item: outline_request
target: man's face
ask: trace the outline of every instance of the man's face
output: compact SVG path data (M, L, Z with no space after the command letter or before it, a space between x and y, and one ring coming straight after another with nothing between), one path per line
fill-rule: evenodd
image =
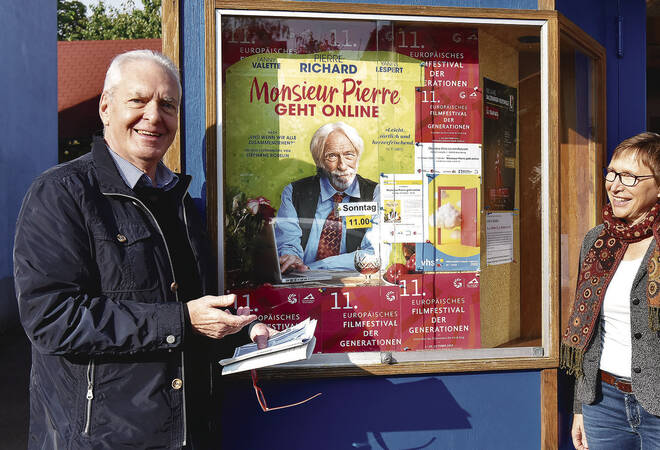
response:
M335 130L329 134L325 142L323 156L324 172L329 179L334 188L339 191L343 191L351 185L356 175L359 162L359 158L357 150L346 136L341 130Z
M146 172L153 170L166 152L174 139L178 124L179 90L176 82L159 64L149 61L135 61L124 64L121 69L122 79L111 93L102 93L99 110L105 129L105 139L112 150Z

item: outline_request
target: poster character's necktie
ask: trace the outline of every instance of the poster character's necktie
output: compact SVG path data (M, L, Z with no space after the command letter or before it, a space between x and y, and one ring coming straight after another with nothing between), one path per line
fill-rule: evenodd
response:
M342 221L337 212L337 207L339 203L341 203L345 194L341 193L335 193L332 198L333 200L333 206L332 210L326 219L320 236L317 253L316 260L321 260L330 256L335 256L339 254L342 234Z

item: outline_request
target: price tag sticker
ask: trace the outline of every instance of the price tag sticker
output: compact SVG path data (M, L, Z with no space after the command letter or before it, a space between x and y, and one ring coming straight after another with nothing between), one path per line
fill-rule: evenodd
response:
M366 228L370 228L372 225L372 216L368 215L364 215L360 216L346 216L346 225L347 229Z

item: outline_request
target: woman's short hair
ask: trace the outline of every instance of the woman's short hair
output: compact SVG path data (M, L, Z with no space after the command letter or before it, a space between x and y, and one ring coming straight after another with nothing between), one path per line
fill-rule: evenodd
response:
M621 142L615 149L613 153L612 160L620 156L624 153L631 152L632 156L648 167L653 173L656 184L660 185L660 134L652 132L643 132Z
M113 90L119 83L122 77L121 70L124 65L131 62L144 61L150 61L156 63L161 67L176 81L178 88L179 96L181 96L182 91L180 77L178 69L174 63L166 56L159 52L147 49L129 51L118 55L112 60L106 73L103 89L103 91L111 95Z
M336 122L334 123L329 123L322 126L315 132L310 142L310 150L315 163L317 167L324 168L323 159L323 152L326 140L333 131L340 130L350 141L357 151L359 159L364 148L363 140L354 128L342 122Z

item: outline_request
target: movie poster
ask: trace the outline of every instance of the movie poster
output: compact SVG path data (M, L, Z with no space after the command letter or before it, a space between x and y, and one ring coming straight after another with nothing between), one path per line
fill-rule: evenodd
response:
M416 262L418 270L425 272L477 271L480 267L480 188L481 182L480 177L472 175L425 175L426 187L424 191L428 213L426 217L426 238L424 243L416 245Z
M485 207L491 210L513 210L515 206L515 189L517 144L517 89L486 78L484 78L484 163Z
M308 317L318 319L316 353L407 350L479 347L479 230L481 155L481 94L479 90L478 41L477 30L430 25L397 25L391 22L261 18L224 16L221 23L222 45L219 54L222 63L225 287L267 324L281 330ZM294 280L280 267L310 268ZM411 301L432 302L433 307L418 308ZM447 289L456 299L445 305ZM411 291L413 285L424 291L418 293Z
M403 292L398 295L401 300L401 337L404 350L422 350L456 348L480 348L479 273L464 272L462 273L438 273L431 275L408 275L402 279Z

